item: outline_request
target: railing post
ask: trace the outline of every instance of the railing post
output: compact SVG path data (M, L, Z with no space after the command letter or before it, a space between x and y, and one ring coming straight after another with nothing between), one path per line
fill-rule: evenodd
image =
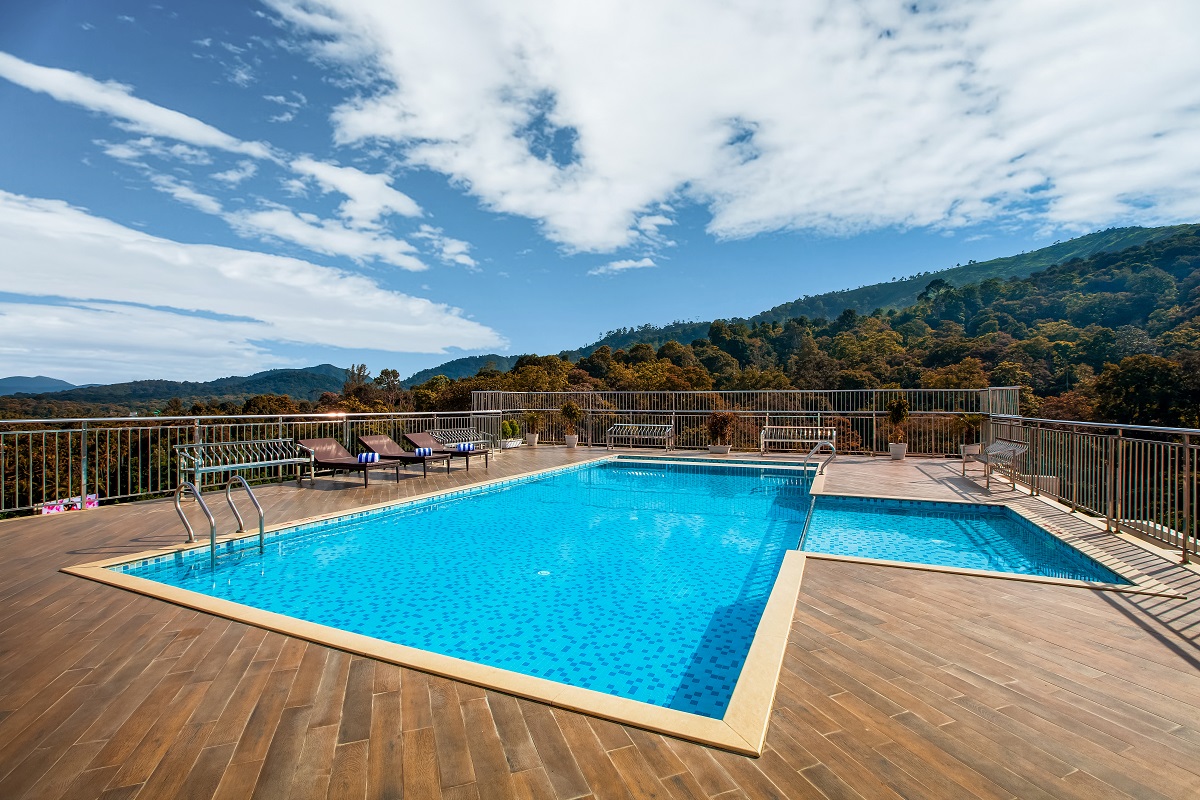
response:
M1124 466L1123 461L1124 449L1123 430L1119 429L1114 442L1114 472L1113 491L1114 495L1113 506L1113 516L1114 532L1120 533L1121 516L1123 512L1123 474Z
M87 421L82 421L81 426L81 499L80 510L85 510L87 506L88 466L87 437Z
M200 473L201 462L198 457L194 465L193 485L195 490L193 494L198 499L202 490L201 483L201 471ZM201 443L201 438L200 419L197 417L193 419L193 443L197 445Z
M1040 493L1040 475L1039 446L1040 438L1038 434L1038 424L1035 422L1030 430L1031 445L1030 449L1031 453L1031 473L1030 477L1031 491L1031 496L1038 496Z
M1183 492L1183 501L1184 509L1181 554L1181 562L1185 564L1190 563L1190 541L1192 537L1193 520L1192 516L1192 490L1194 475L1192 464L1191 443L1191 434L1184 434L1183 439L1184 473Z

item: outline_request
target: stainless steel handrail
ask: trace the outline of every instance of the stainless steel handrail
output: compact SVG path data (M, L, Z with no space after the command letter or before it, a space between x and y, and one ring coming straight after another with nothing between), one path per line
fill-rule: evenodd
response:
M800 537L797 546L796 550L803 550L803 546L807 535L815 506L816 495L811 496L810 505Z
M226 499L238 523L237 532L244 532L244 522L232 498L231 492L235 483L240 483L247 493L258 514L259 532L259 547L260 553L264 552L265 546L265 514L257 498L245 478L240 475L234 475L226 482L225 493Z
M822 440L815 445L805 456L803 463L808 463L811 457L816 453L824 446L828 445L831 451L829 456L819 467L817 474L820 475L824 473L825 468L836 456L836 447L833 442L826 440Z
M182 495L185 490L190 490L208 520L210 528L210 564L214 570L216 566L216 521L211 511L202 498L200 493L194 484L184 481L176 490L174 494L174 506L188 534L188 542L196 542L194 532L183 511L181 503Z

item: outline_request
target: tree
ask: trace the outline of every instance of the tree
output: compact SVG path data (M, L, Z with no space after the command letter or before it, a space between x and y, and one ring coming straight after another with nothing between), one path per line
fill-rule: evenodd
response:
M1096 380L1097 412L1103 420L1120 423L1144 425L1179 426L1195 417L1195 398L1189 398L1182 384L1184 377L1180 365L1168 359L1147 354L1128 356L1116 365L1109 364ZM1191 409L1186 407L1190 399L1192 403Z
M380 391L390 408L395 408L398 400L404 391L398 371L393 369L383 369L374 380L374 384Z
M922 377L922 388L937 389L980 389L985 388L989 385L987 376L984 371L982 362L978 358L969 357L958 363L940 368L927 371Z
M246 400L240 412L249 415L271 415L294 414L300 412L297 404L287 395L266 394L254 396Z
M371 380L371 374L365 364L352 364L349 368L345 370L345 379L342 389L343 396L351 396L360 388L369 384Z

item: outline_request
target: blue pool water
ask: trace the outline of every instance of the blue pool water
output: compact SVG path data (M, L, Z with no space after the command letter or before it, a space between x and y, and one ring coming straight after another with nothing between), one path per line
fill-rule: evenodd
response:
M208 548L117 568L134 575L256 607L401 644L658 705L718 718L723 716L786 550L797 547L810 501L807 475L761 468L608 461L294 529L269 539L264 556L253 546L231 546L214 573L208 567Z
M1126 579L1008 509L998 506L822 496L816 499L802 549L814 552L1118 584L1130 584Z

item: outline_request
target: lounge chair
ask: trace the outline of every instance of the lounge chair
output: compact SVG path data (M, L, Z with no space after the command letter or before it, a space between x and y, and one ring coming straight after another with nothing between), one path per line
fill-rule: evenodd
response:
M335 475L338 470L359 471L363 473L364 487L368 485L368 472L371 469L390 468L394 466L396 470L396 479L399 483L400 462L392 460L381 460L373 462L360 462L358 458L350 453L334 438L322 438L320 439L300 439L299 444L313 454L314 469L331 469Z
M485 469L489 464L490 450L484 446L469 450L458 450L459 445L445 445L438 441L430 433L405 433L406 440L418 448L428 448L435 454L443 454L452 457L462 457L469 472L470 457L482 455L485 459Z
M383 435L358 436L359 442L365 450L379 455L381 459L403 463L407 469L408 464L419 463L423 466L423 475L427 477L427 468L430 463L445 462L449 474L451 453L435 452L431 455L418 455L414 452L405 450L389 436Z

